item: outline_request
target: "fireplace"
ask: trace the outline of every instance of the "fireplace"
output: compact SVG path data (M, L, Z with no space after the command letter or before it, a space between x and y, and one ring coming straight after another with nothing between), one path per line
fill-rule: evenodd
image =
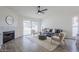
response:
M5 31L7 32L3 32L3 44L13 39L15 39L15 31Z

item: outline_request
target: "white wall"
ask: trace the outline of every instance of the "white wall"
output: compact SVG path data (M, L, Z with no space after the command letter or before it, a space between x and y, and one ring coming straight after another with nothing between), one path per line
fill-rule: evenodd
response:
M72 17L71 16L67 16L68 15L64 16L63 14L61 17L60 15L53 16L51 17L49 16L49 17L45 17L45 18L43 18L43 21L42 24L44 28L52 28L52 29L63 29L66 35L66 38L71 38L72 37ZM49 17L50 17L50 18Z
M6 28L10 27L11 29L14 28L15 28L15 38L20 37L18 36L22 36L22 29L20 28L24 27L22 25L22 17L16 13L9 9L5 7L0 7L0 27L4 27L6 31L8 30ZM14 24L12 25L8 25L5 21L5 17L9 15L14 17ZM4 29L0 29L3 30L4 30Z

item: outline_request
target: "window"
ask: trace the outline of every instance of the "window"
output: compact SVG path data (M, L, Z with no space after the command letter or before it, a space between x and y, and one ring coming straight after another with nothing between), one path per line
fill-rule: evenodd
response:
M78 18L79 17L75 16L72 21L72 36L75 37L77 36L78 32Z

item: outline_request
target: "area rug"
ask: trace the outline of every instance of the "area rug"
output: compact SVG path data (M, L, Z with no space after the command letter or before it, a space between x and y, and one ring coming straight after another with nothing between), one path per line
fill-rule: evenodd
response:
M52 51L56 49L60 43L54 40L53 39L51 44L51 38L48 37L46 40L42 40L38 39L38 36L28 36L26 37L40 45L41 46L45 48L49 51Z

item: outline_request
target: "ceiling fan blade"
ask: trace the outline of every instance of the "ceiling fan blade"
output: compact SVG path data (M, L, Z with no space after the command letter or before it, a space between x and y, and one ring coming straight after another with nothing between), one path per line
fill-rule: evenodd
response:
M41 10L40 13L44 14L43 10L42 12Z
M45 12L40 12L43 13Z
M44 12L42 11L36 13L40 14L44 14Z
M40 10L43 11L47 11L49 9L42 9L44 10Z
M44 14L44 10L45 11L49 10L47 9L40 10L40 6L37 6L37 10L38 8L37 13L40 14Z

